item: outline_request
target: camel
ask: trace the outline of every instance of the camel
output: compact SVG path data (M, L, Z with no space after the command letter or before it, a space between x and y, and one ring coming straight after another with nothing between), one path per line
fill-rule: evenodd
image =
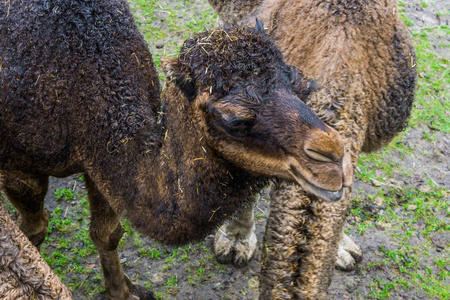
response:
M136 26L126 0L71 1L57 0L51 2L38 0L25 3L18 0L12 0L9 6L0 6L0 53L2 59L0 78L0 165L4 191L19 213L18 225L34 245L41 246L47 234L48 214L43 205L49 176L63 177L76 173L84 173L91 211L90 235L98 251L105 279L106 293L110 299L154 299L153 293L135 284L124 274L116 248L124 231L119 219L125 214L139 231L168 244L180 244L203 238L225 220L246 207L249 199L273 177L296 182L311 193L331 201L338 201L344 197L350 179L348 159L338 132L323 122L303 103L315 87L312 81L304 78L301 72L284 62L281 52L262 28L228 28L204 32L186 41L178 57L161 61L167 77L162 98L151 54Z
M238 0L208 0L224 24L255 25L255 16L265 24L269 35L275 40L287 62L301 70L305 76L315 80L318 87L305 101L321 119L340 133L354 169L362 151L372 152L388 144L407 124L413 101L416 83L415 52L405 26L399 18L396 1L326 0L260 0L254 1ZM260 299L326 299L334 264L340 270L352 270L362 257L361 248L342 232L349 208L351 188L342 200L335 202L313 196L299 185L277 181L273 186L271 194L271 211L265 236L268 263L263 266ZM216 233L215 249L216 255L220 261L243 265L252 257L256 246L253 229L253 215L250 207ZM290 234L292 238L286 239L285 234Z

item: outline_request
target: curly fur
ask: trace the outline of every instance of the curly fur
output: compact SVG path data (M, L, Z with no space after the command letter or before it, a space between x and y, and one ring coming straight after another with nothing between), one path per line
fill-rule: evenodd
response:
M355 151L374 151L388 144L396 134L405 127L411 110L416 81L415 60L415 53L405 27L398 17L396 3L392 1L381 3L361 1L323 1L312 4L308 0L292 3L288 0L278 1L268 0L263 2L256 13L269 27L270 34L280 48L289 63L300 68L306 75L315 79L321 88L307 102L321 118L346 135L348 140L358 141L363 144L353 146ZM241 23L253 23L253 17L247 17ZM362 137L354 138L356 133L362 133ZM328 67L326 73L320 66Z
M299 71L293 67L285 64L282 54L271 38L267 34L256 32L247 28L225 27L224 29L208 30L185 41L181 49L178 59L181 66L187 70L192 70L192 81L197 83L197 90L208 91L218 99L240 91L248 86L256 86L257 90L253 91L253 95L266 94L285 85L293 90L301 99L305 99L313 88L313 81L304 79Z
M12 0L10 6L0 5L0 22L1 26L0 55L2 62L0 81L0 107L2 117L0 121L0 160L2 169L13 163L15 169L20 166L19 171L60 176L64 176L89 169L108 169L112 155L100 155L94 158L91 153L117 153L124 149L124 145L143 127L154 128L160 104L159 95L159 83L150 53L133 20L126 1L51 1L39 0L23 2ZM121 169L114 173L102 172L102 180L111 180L125 176L136 176ZM20 153L22 162L6 159ZM127 190L120 198L131 196ZM122 186L116 190L126 191L128 187ZM149 136L149 143L157 139Z
M286 87L303 99L309 94L312 83L308 80L302 80L302 75L294 68L285 64L279 50L267 35L258 33L248 28L228 28L218 30L206 31L186 41L181 49L177 62L179 68L183 70L182 77L168 71L169 78L164 96L164 117L162 121L168 148L162 150L156 161L151 161L152 165L167 165L165 174L155 173L151 175L160 179L149 182L143 189L153 196L131 204L128 215L137 229L165 243L178 244L200 239L213 231L221 223L247 202L247 198L267 184L267 177L257 177L226 161L219 153L206 151L204 149L215 148L216 141L223 141L229 134L243 138L241 143L245 143L244 137L249 135L253 137L253 143L247 147L262 147L265 153L276 152L276 143L265 145L268 138L267 125L259 129L260 124L255 124L255 116L261 115L261 110L270 105L268 95L277 88ZM211 112L205 121L208 129L206 134L195 129L203 120L190 120L188 105L175 100L184 96L191 102L200 95L208 95L208 100L198 110ZM242 116L224 119L213 103L239 106L245 102L245 111ZM306 114L304 119L310 122L312 127L320 127L324 124L313 114ZM181 157L173 161L174 150L184 153ZM276 124L269 124L274 128L284 126L279 119ZM151 211L138 208L147 206L159 208ZM189 129L189 136L185 133L187 125ZM145 165L144 169L151 169L150 165ZM302 111L297 108L292 108L293 111ZM285 104L284 109L291 109ZM191 161L197 157L201 160Z
M303 78L300 72L284 63L280 51L266 35L253 29L232 28L204 33L187 41L179 58L166 64L168 83L163 97L164 107L160 113L161 102L158 81L152 58L124 0L32 0L28 1L12 0L8 6L0 5L0 56L2 63L0 74L0 169L3 175L5 192L20 214L19 227L35 245L39 246L45 239L48 225L48 215L44 207L49 175L62 177L78 172L84 172L91 210L90 235L98 251L105 277L106 295L112 299L154 299L152 293L132 283L123 272L117 251L118 244L124 231L120 223L120 216L125 210L137 229L167 243L183 243L203 237L247 202L246 198L263 186L269 176L292 179L290 171L295 160L301 158L304 140L324 140L328 152L336 153L338 159L332 164L337 174L342 174L341 160L343 148L337 132L326 125L301 101L311 92L312 82ZM342 176L336 176L338 185L342 185ZM292 161L284 161L288 153Z
M64 159L58 152L65 150L82 137L77 133L82 130L90 138L99 137L98 144L108 146L109 151L114 151L125 141L134 135L141 127L154 122L149 116L155 115L159 109L158 93L159 89L158 79L154 72L152 59L134 23L125 1L46 1L37 0L24 3L20 1L11 1L11 6L0 5L0 22L2 26L0 47L3 67L0 85L2 105L8 105L10 111L23 110L20 120L14 119L3 111L2 122L16 125L1 126L1 136L5 139L15 135L17 141L9 151L32 151L36 154L40 149L53 149L54 158L49 162L55 166ZM56 138L45 139L44 146L26 133L43 124L34 124L28 120L37 119L36 114L46 119L53 119L54 128L47 130L47 136ZM145 99L152 104L151 110L147 112L135 105L137 99ZM79 95L76 103L69 100L74 94ZM74 130L68 130L69 125L71 129L76 126L77 137L72 137ZM49 140L61 142L51 145L47 144ZM31 108L27 104L29 100L36 104ZM103 118L96 115L101 111ZM70 109L76 104L76 109Z
M396 1L330 0L319 1L303 0L263 0L245 16L235 21L240 24L254 24L256 16L261 20L289 63L299 68L307 76L316 79L318 88L307 100L307 104L326 122L339 131L352 158L352 163L355 168L361 151L374 151L386 145L406 126L411 110L416 83L415 52L404 25L398 17ZM301 268L295 263L285 264L284 268L273 267L263 270L263 282L260 300L269 295L274 299L289 299L297 297L301 299L325 299L331 279L339 237L349 206L350 192L345 199L335 203L328 203L319 199L309 200L299 187L276 184L272 193L274 202L283 201L283 197L288 197L300 207L312 206L307 225L296 227L298 233L296 254L292 253L293 246L288 239L272 239L278 231L283 209L272 210L266 234L268 247L298 257ZM212 6L217 6L219 15L225 21L234 20L223 7L228 4L236 11L248 11L246 7L239 7L244 1L211 1ZM292 282L279 287L270 281ZM268 255L274 259L272 267L278 259L283 264L282 257ZM301 270L301 274L291 277L291 270ZM306 248L302 246L305 239L309 242ZM284 208L292 214L296 214L293 209ZM302 209L296 209L300 214Z
M37 299L41 300L54 299L73 299L66 286L61 282L60 278L56 275L42 258L37 250L11 219L4 209L0 200L0 298L5 300L22 299Z

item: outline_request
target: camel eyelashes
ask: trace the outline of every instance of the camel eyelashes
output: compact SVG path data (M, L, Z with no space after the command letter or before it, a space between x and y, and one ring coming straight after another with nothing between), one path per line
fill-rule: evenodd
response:
M334 158L334 156L330 154L326 154L319 152L315 150L309 149L305 149L306 154L311 158L318 161L325 162L334 162L338 161Z
M236 118L236 119L231 121L227 123L227 127L226 129L229 134L236 136L243 136L249 133L254 124L254 119L240 119Z
M216 103L212 108L212 114L216 120L219 126L221 127L228 133L236 136L248 133L249 130L254 126L256 118L256 114L252 110L237 104L228 102L223 103Z

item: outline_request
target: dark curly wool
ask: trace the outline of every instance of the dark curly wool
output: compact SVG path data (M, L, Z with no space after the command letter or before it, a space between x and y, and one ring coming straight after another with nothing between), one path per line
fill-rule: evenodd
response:
M180 58L162 61L168 78L161 121L156 122L160 107L159 86L151 55L134 22L126 2L121 0L25 1L13 0L10 5L0 5L0 169L5 193L20 213L19 226L33 244L39 246L44 240L47 233L49 215L44 208L49 176L65 176L78 172L84 173L91 209L90 236L98 250L105 278L106 294L111 299L155 299L144 288L133 284L123 272L117 252L117 247L124 231L120 223L120 215L125 210L136 228L152 237L168 243L183 243L202 238L248 202L247 198L263 187L268 176L295 180L294 171L308 163L309 169L321 164L304 153L304 142L314 146L312 141L319 141L327 153L331 151L341 157L343 151L338 133L329 128L302 102L311 90L312 82L304 79L296 69L285 64L280 53L258 25L256 29L230 29L206 32L187 41ZM336 161L336 174L340 174L340 161Z
M0 140L14 139L13 148L0 150L0 161L7 151L32 152L36 159L47 160L50 165L60 165L66 158L64 154L76 144L81 144L78 139L89 139L81 142L97 150L107 145L110 152L118 151L121 144L126 143L144 125L153 125L154 119L148 116L154 116L159 108L158 81L149 52L133 21L132 16L125 1L67 1L63 0L49 1L38 0L30 1L12 1L9 5L0 5L0 55L2 64L0 82L0 106L2 117L0 121ZM38 139L34 133L41 128L45 135ZM151 102L150 113L148 105L141 104ZM21 114L10 114L20 110Z
M27 1L11 0L10 5L0 5L0 54L1 60L0 83L0 169L12 169L29 173L59 176L66 176L75 172L88 172L99 180L109 180L118 182L117 197L130 197L134 192L118 178L125 176L136 176L133 169L116 169L118 165L125 164L130 159L125 156L113 157L132 141L138 131L145 127L153 129L160 104L158 78L148 49L134 22L126 1L49 1L39 0ZM148 136L149 143L155 140L155 136ZM116 166L112 165L111 160L116 160Z
M380 100L380 104L382 104L382 108L374 110L370 117L368 131L366 138L362 147L362 151L371 152L379 149L387 144L400 132L406 129L413 105L415 90L416 90L417 74L415 67L416 56L410 45L404 42L407 36L402 28L394 28L394 31L391 43L395 46L392 54L392 68L398 72L386 72L389 86L383 93Z
M193 81L197 83L196 90L201 91L208 91L213 94L216 99L225 97L229 94L235 94L244 90L249 86L256 90L259 95L266 95L270 92L281 87L287 87L294 90L301 99L305 99L313 88L313 82L309 80L302 80L302 74L295 68L286 64L280 51L267 33L257 31L252 28L237 28L228 26L223 29L208 30L185 41L181 49L178 59L180 64L192 71Z

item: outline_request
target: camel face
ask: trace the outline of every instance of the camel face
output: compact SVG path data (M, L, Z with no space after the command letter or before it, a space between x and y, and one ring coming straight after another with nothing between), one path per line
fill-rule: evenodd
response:
M334 201L341 199L344 195L343 185L345 180L344 163L344 146L337 131L326 125L291 91L284 88L259 97L260 101L250 97L251 93L255 98L257 94L244 91L239 94L226 97L217 101L208 103L205 111L206 129L209 133L209 144L226 159L251 172L271 177L276 177L298 182L307 191L323 199Z
M276 100L267 108L267 112L261 115L267 119L261 122L266 123L261 126L264 131L273 124L274 128L270 130L277 141L268 141L284 151L279 157L280 164L289 176L284 176L284 178L296 181L308 192L326 200L336 201L344 196L344 188L352 178L348 162L348 155L345 155L344 146L338 132L324 123L312 112L310 108L293 95L284 90L274 94Z
M344 148L338 133L319 119L308 106L303 103L311 90L312 82L303 78L300 72L284 63L280 52L267 36L251 29L241 30L217 31L209 32L193 41L187 41L178 59L167 59L163 61L163 66L169 79L185 98L192 121L200 127L203 135L211 149L227 160L244 169L258 175L280 178L298 182L307 191L323 199L334 201L344 197L344 186L346 181L344 169ZM240 35L248 35L244 40L251 40L249 44L233 44L233 38ZM228 69L223 67L226 61Z

